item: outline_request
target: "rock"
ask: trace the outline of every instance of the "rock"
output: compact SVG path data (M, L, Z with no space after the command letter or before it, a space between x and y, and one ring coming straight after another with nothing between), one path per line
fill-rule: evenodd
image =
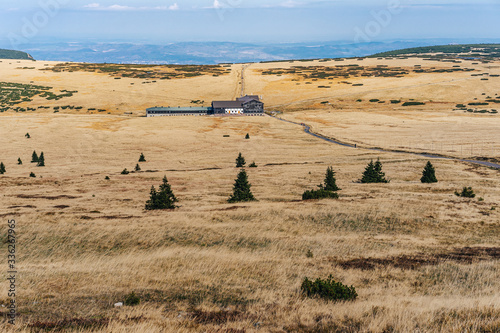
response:
M123 306L123 302L117 302L119 303L115 303L114 306L115 307L122 307Z

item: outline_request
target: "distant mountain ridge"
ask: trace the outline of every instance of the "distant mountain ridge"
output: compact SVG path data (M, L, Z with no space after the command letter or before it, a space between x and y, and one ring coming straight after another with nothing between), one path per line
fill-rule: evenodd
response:
M207 65L223 63L240 63L270 61L330 58L362 57L381 52L418 46L435 45L437 40L427 41L400 41L360 43L331 41L327 42L305 43L246 43L224 42L181 42L160 45L137 43L91 42L50 42L21 45L19 46L39 60L52 61L61 61L99 63L146 64L192 64Z
M459 44L455 45L441 45L421 47L402 49L374 54L370 57L412 56L426 57L430 55L436 56L439 55L448 57L452 56L464 58L471 58L491 60L500 58L500 44Z
M478 44L486 40L467 40L470 44L456 44L453 40L441 39L428 40L392 41L359 43L334 41L315 43L247 43L225 42L180 42L159 45L155 44L111 42L41 42L19 46L27 52L0 49L0 58L9 59L33 59L32 55L37 59L47 61L130 64L164 64L209 65L224 63L244 63L312 59L363 57L378 57L413 56L426 57L430 54L439 53L431 57L476 57L484 59L500 58L500 44L492 44L500 40L487 40L489 44Z
M14 50L0 49L0 59L4 59L21 60L34 60L32 56L29 54L25 52L19 51Z

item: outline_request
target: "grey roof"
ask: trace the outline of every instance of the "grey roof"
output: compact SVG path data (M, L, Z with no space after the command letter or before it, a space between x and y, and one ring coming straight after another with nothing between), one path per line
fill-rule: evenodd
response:
M238 98L237 99L237 100L245 103L246 102L250 102L248 101L255 100L260 101L260 99L258 95L248 95Z
M213 101L212 105L214 109L215 108L242 108L242 102L240 101Z
M210 109L212 108L208 107L155 107L153 108L148 108L147 110L148 112L153 111L166 111L185 112L206 112Z

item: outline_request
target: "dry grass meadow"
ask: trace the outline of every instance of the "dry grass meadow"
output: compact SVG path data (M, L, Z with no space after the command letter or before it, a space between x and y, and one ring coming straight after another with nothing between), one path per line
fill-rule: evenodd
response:
M347 148L324 142L304 133L300 127L268 117L140 117L146 107L158 105L188 105L193 100L230 99L239 94L242 65L234 65L230 74L217 77L207 76L146 83L141 79L123 78L119 81L104 73L39 71L47 62L2 61L0 81L50 86L58 90L79 90L74 96L51 102L38 97L25 106L81 104L84 110L55 113L50 110L0 113L0 158L8 172L0 177L2 276L6 277L7 219L16 219L18 237L17 326L0 323L1 332L311 332L500 332L500 171L457 161L434 159L439 184L424 185L418 181L427 159L416 155ZM500 93L500 78L470 77L471 73L498 72L498 64L465 64L476 72L410 74L402 78L382 77L350 78L351 83L362 82L363 87L340 83L344 78L305 85L306 79L291 75L262 75L263 70L293 66L336 66L339 62L317 62L252 64L245 71L245 92L263 95L269 109L283 111L282 117L311 125L315 131L358 145L435 152L453 156L499 158L500 115L454 111L456 104L480 101ZM338 303L303 297L299 291L302 279L331 276L342 283L355 286L359 296L355 302ZM257 203L227 204L238 171L233 163L240 151L249 163L255 161L259 168L246 168ZM165 174L180 202L176 211L144 211L151 185L159 185ZM328 166L333 165L341 191L339 200L301 201L301 193L320 184ZM353 59L341 64L386 65L396 67L450 67L457 64L409 59ZM356 183L369 160L380 158L391 183L367 185ZM138 306L113 307L133 291L142 299ZM475 199L457 198L453 192L470 185L478 195ZM44 152L46 164L43 168L30 163L32 151ZM390 99L426 101L424 106L391 105ZM469 154L455 147L482 143L488 148ZM122 169L133 170L142 151L146 157L140 171L121 176ZM4 278L0 284L0 302L6 306L8 283ZM94 113L87 108L103 108L110 113ZM374 97L387 103L369 103Z

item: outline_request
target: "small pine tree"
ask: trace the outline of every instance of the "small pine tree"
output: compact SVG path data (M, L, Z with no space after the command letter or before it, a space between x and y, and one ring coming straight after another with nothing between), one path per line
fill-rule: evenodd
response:
M25 137L29 139L30 138L31 138L30 134L28 132L27 134L26 132Z
M361 179L361 183L388 183L388 180L385 179L385 174L382 170L382 164L379 159L378 161L374 163L372 159L370 162L365 169L365 170Z
M106 175L105 180L110 180L110 178L111 177L107 176Z
M375 183L376 181L376 173L373 161L372 159L370 162L365 169L365 170L361 179L361 182L364 183Z
M241 153L239 153L238 158L236 160L236 167L239 168L243 167L245 166L246 162L244 158Z
M256 200L253 195L251 191L251 185L248 181L248 177L246 172L243 168L239 173L235 181L233 189L233 194L228 200L229 203L241 202L254 201Z
M377 161L374 166L374 169L376 173L377 181L379 183L388 183L388 182L385 178L385 174L386 173L382 172L382 164L378 158Z
M152 186L150 192L150 198L146 203L145 209L148 210L152 210L157 209L157 192L154 186Z
M139 162L146 162L146 161L145 157L143 153L141 153L139 160Z
M18 165L22 165L23 164L21 159L19 157L18 159Z
M319 187L322 188L327 191L331 191L333 192L341 190L336 184L335 172L334 172L332 167L328 167L327 170L324 182L324 187L322 186Z
M32 171L29 176L33 178L37 177L36 176Z
M39 158L35 150L34 152L33 150L31 163L38 163Z
M247 133L245 137L245 139L250 139L250 137L248 133Z
M126 168L120 173L123 175L128 175L130 173Z
M4 174L6 171L5 166L2 161L1 163L0 161L0 174Z
M43 167L45 166L44 157L44 153L42 152L39 157L38 160L37 166L39 167Z
M255 162L253 162L248 166L251 168L257 168L258 167Z
M176 209L175 203L178 201L174 194L168 181L166 176L164 176L158 192L153 185L150 192L150 199L146 203L145 210L171 209Z
M432 162L428 161L424 169L422 174L421 181L423 183L434 183L438 182L438 181L435 175L435 169L431 163Z
M139 165L140 164L136 164L135 169L136 172L141 171L141 169Z

